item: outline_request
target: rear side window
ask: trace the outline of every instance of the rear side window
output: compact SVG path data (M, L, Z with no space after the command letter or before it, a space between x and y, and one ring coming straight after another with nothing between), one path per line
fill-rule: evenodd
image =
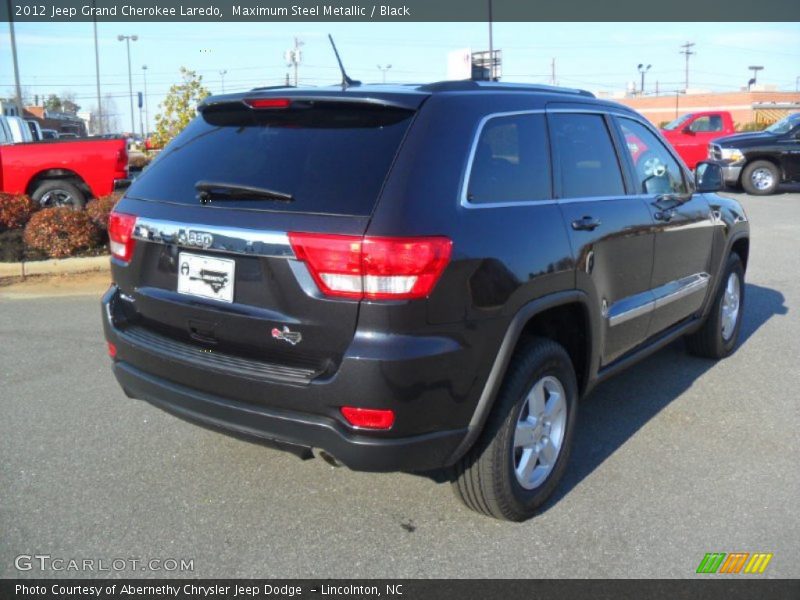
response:
M557 159L556 176L560 184L561 197L566 198L595 197L623 195L625 191L619 162L604 119L602 115L591 114L565 113L550 115L551 134L552 142Z
M231 106L213 107L198 116L169 145L133 184L128 193L130 197L176 203L199 204L195 185L200 181L264 188L292 196L291 203L264 199L228 199L212 202L212 206L349 215L371 215L384 181L413 115L412 111L347 103L318 104L314 107L295 110L254 110L237 103Z
M467 200L474 204L533 201L551 198L550 165L545 120L543 114L523 114L491 118L482 129L474 151L467 189Z

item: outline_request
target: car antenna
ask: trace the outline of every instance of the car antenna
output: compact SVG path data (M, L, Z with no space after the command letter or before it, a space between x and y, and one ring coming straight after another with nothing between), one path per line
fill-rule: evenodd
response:
M357 86L361 85L361 81L353 80L347 75L336 46L333 39L331 34L328 34L328 37L331 44L341 72L342 76L342 88L345 89L350 86Z

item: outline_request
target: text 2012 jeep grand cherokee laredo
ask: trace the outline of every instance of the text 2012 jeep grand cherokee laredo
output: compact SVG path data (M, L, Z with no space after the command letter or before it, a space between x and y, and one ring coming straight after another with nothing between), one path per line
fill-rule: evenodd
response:
M473 82L449 82L425 85L262 90L207 98L195 119L136 181L112 214L109 225L114 283L103 299L104 326L116 378L127 393L197 423L311 454L313 449L356 470L448 470L458 495L470 508L502 519L525 520L549 496L566 467L579 398L599 382L682 335L695 354L717 358L732 352L740 329L749 245L747 217L738 203L713 194L722 185L719 165L701 162L696 181L653 127L632 110L576 90Z

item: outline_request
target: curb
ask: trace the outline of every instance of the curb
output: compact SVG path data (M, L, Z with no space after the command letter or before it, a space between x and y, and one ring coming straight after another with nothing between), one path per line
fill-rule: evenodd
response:
M93 271L110 271L110 257L106 255L93 257L77 257L61 259L54 259L39 261L8 263L0 263L0 277L16 277L34 275L42 275L78 273Z

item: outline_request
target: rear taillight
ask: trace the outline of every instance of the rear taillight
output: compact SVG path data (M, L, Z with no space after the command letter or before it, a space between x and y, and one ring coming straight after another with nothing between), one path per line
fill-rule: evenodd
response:
M135 245L135 240L132 235L136 220L136 216L124 213L114 212L109 214L108 231L110 243L110 250L113 257L125 262L129 262L132 257Z
M129 158L127 148L124 146L118 150L117 155L115 170L118 172L123 172L127 173L129 164Z
M291 104L291 100L287 98L251 98L245 99L245 103L251 107L257 109L287 109Z
M342 414L349 424L354 427L368 429L372 429L387 430L391 428L395 420L395 416L393 410L383 409L374 409L344 406L340 409Z
M362 299L383 300L424 298L430 294L450 259L452 243L447 237L402 238L349 236L306 233L289 233L290 242L298 259L305 262L321 291L328 296Z

